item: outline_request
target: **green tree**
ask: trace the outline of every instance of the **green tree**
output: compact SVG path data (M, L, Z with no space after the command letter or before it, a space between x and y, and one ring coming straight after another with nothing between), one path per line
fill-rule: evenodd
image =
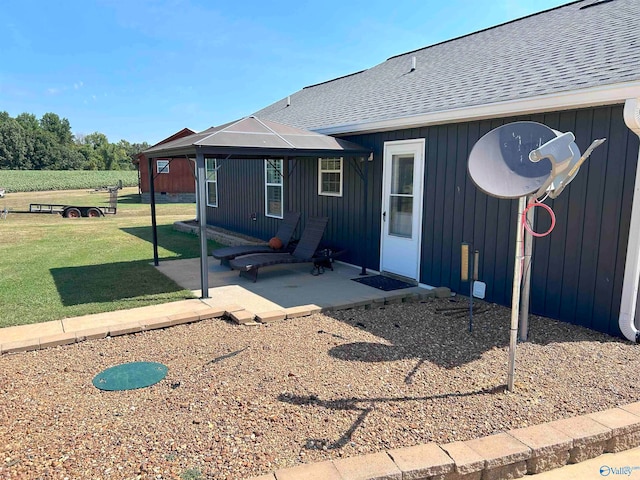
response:
M40 124L43 129L55 135L59 143L66 145L71 144L73 140L73 136L68 119L64 118L61 119L56 113L45 113L40 120Z
M95 149L99 149L99 148L108 144L109 142L107 137L105 134L98 132L94 132L83 137L82 143L90 146Z
M0 111L0 169L55 169L60 170L73 169L126 170L134 168L132 161L139 152L149 147L147 142L132 144L124 139L116 143L110 143L106 135L97 131L88 135L77 134L74 138L69 121L53 113L45 113L39 121L35 115L23 112L14 119L5 111Z
M86 135L78 135L76 139L76 143L78 150L83 156L85 158L84 169L91 170L105 170L109 169L105 161L104 149L109 145L108 138L103 133L96 132Z
M133 162L137 157L137 155L151 146L147 142L137 143L131 143L125 140L120 140L119 144L125 151L130 160L131 164L130 168L134 168L133 166Z
M56 169L55 165L56 161L56 148L59 146L55 136L52 133L39 129L32 133L31 156L31 161L33 169L39 170L52 169Z
M54 168L57 170L77 170L82 168L85 160L83 156L74 145L57 145L54 151Z
M41 125L37 118L34 114L26 113L20 113L15 119L23 128L26 132L37 131L41 130Z
M27 144L25 132L21 125L14 118L9 118L0 122L0 169L31 169L31 164L27 156Z

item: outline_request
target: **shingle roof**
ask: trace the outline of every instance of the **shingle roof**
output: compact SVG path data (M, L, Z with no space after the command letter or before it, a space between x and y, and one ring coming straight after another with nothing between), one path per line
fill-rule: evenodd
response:
M255 113L260 118L273 120L302 128L319 130L340 125L400 118L458 108L474 106L640 80L640 2L636 0L583 0L448 41L393 57L367 70L302 89L290 96L290 105L283 99ZM416 69L411 71L413 56L416 60Z

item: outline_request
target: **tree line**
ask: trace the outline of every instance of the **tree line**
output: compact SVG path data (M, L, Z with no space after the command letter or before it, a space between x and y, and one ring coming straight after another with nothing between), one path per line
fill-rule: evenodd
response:
M23 170L130 170L135 168L132 161L138 153L149 147L149 143L131 143L125 140L110 144L106 135L96 132L85 135L72 133L68 119L59 117L56 113L46 113L39 119L33 114L23 113L13 118L6 112L0 112L0 169Z

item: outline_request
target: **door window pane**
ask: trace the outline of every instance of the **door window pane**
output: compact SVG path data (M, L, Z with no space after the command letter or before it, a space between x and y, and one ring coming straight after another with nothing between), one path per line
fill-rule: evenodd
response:
M413 212L413 196L390 196L389 234L402 237L411 238L412 234Z
M412 155L393 155L392 162L391 194L402 194L413 195L413 176L414 160Z

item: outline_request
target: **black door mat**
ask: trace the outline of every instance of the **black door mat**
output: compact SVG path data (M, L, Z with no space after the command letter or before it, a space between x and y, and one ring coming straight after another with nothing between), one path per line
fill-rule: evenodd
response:
M368 276L356 278L352 279L352 280L377 289L385 291L389 291L407 288L414 287L415 285L393 278L388 277L380 275L373 276Z

